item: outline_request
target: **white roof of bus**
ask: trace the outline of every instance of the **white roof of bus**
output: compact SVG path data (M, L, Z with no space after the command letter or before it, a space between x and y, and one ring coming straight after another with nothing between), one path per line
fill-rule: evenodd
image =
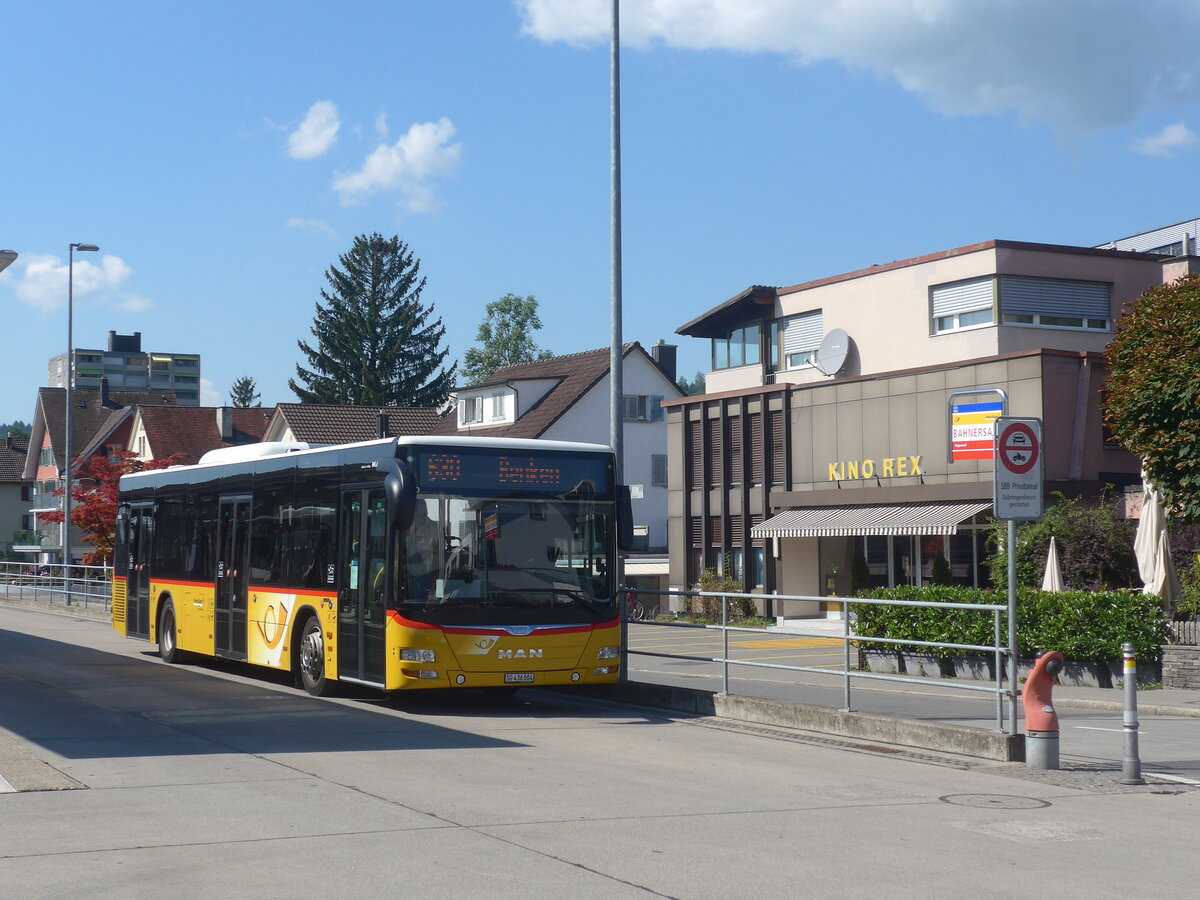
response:
M337 445L327 445L301 450L294 450L268 456L253 456L240 462L275 458L279 456L300 457L340 448L351 448L384 445L395 443L400 446L416 445L478 447L505 450L555 450L581 452L613 452L610 446L599 444L533 439L471 437L466 436L403 436ZM159 475L163 472L181 469L208 469L214 466L229 464L223 460L186 466L172 466L165 470L154 470L123 475L122 479L135 479L141 476ZM250 448L256 445L242 445Z

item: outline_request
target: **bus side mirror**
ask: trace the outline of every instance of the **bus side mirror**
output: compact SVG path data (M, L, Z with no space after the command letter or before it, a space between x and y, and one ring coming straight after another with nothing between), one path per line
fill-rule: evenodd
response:
M405 462L392 458L378 461L378 468L385 472L384 488L391 520L400 531L407 530L411 525L415 514L416 496L416 484L412 471Z
M633 549L634 539L634 523L632 509L630 488L626 485L618 485L616 491L617 542L619 551L629 551Z

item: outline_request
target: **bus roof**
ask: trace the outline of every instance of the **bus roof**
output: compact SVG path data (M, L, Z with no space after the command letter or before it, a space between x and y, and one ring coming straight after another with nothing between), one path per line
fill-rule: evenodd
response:
M289 449L296 445L279 444L280 452L263 455L254 451L255 445L244 445L249 451L244 458L228 459L133 473L121 476L120 490L133 489L144 479L148 481L161 481L165 475L200 476L202 480L222 470L232 473L254 471L257 465L274 468L272 464L284 460L295 460L300 467L317 457L346 452L357 458L364 454L353 451L369 451L370 447L376 449L374 456L394 456L395 448L411 446L438 446L472 448L489 448L500 450L556 451L590 453L611 453L612 449L608 445L546 440L506 438L492 438L473 436L402 436L344 444L319 446L301 450ZM388 446L393 448L391 453L381 452Z

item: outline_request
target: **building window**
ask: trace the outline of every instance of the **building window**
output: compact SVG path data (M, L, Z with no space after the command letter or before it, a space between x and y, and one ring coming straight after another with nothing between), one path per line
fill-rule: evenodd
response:
M783 369L797 369L811 366L813 357L823 338L823 310L813 310L781 321L778 328Z
M760 340L761 324L755 323L731 331L727 336L712 339L712 364L714 369L722 369L760 363Z
M995 324L995 280L990 276L934 286L930 290L930 298L933 334L962 330Z
M622 395L623 421L647 422L663 421L663 411L661 405L664 398L660 396L644 395Z
M43 447L40 453L39 462L39 466L51 467L56 465L53 454L52 448L48 447Z
M505 397L501 394L491 396L491 409L490 418L493 420L502 420L506 418L505 409Z
M460 425L467 425L483 422L483 397L468 397L461 400L459 406L459 421Z
M999 277L999 295L1003 324L1107 331L1111 320L1111 283L1070 281L1003 275Z
M664 454L651 454L651 484L655 486L667 487L667 456Z

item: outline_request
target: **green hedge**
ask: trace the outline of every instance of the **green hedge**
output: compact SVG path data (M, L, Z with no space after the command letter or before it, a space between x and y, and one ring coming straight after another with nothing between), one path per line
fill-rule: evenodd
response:
M1122 658L1122 643L1131 642L1137 646L1139 662L1158 662L1166 634L1160 598L1131 591L1082 591L1048 592L1019 590L1017 604L1019 655L1031 658L1039 652L1058 650L1069 660L1084 662L1113 662ZM852 607L857 615L856 633L862 636L954 643L990 645L993 641L994 618L991 613L966 610L856 604ZM963 587L937 586L926 588L903 587L866 591L859 595L866 598L936 602L1007 604L1006 594ZM911 648L941 656L961 655L956 651L934 648ZM1001 640L1007 641L1007 613L1001 612ZM862 644L867 649L890 646Z

